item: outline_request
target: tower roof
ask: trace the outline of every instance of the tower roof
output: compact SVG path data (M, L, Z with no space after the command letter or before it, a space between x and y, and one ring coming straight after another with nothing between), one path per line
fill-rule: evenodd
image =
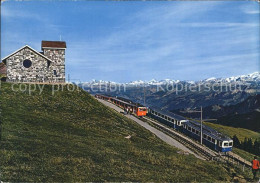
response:
M41 47L44 48L58 48L65 49L66 47L66 42L62 41L42 41L42 43Z

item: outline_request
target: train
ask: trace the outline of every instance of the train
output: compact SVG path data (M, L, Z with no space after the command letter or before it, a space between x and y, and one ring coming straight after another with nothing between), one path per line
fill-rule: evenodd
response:
M194 120L188 120L184 117L167 111L162 110L156 107L149 107L148 110L147 116L151 117L164 124L186 135L195 140L200 141L201 139L201 124L198 122ZM203 134L202 143L211 149L218 152L227 152L232 151L233 144L233 140L232 139L213 129L205 125L202 125L202 130Z
M121 107L122 108L126 111L132 114L134 114L140 117L145 116L146 116L148 111L147 107L143 106L140 104L132 102L131 100L125 99L121 97L113 97L109 95L106 95L96 94L95 97L100 99L108 101L116 105Z
M95 97L101 99L106 100L125 109L129 109L132 113L140 117L147 116L154 119L167 126L174 129L195 140L200 141L201 139L201 124L195 120L191 120L179 115L173 113L168 111L162 110L160 108L153 106L144 106L140 104L132 102L131 100L125 99L121 97L116 97L105 95L96 94ZM203 131L202 143L206 146L215 151L224 153L232 151L233 143L232 139L213 129L205 125L202 125L202 133Z

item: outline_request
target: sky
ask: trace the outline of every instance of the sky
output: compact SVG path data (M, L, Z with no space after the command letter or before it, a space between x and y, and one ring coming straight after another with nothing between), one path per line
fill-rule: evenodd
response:
M89 81L93 79L120 82L126 82L138 80L164 79L185 80L200 80L212 77L227 77L253 73L259 71L260 53L260 29L259 24L260 18L259 3L252 1L172 1L109 1L40 1L36 2L30 1L6 1L1 4L1 59L27 44L28 45L41 52L41 40L61 41L67 42L66 57L66 77L70 76L71 81Z

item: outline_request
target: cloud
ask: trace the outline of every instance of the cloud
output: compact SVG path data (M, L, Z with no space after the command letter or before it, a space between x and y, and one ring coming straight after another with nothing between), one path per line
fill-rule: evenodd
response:
M1 17L3 18L22 19L33 19L38 21L42 21L44 19L41 17L37 14L32 13L30 12L31 13L24 11L23 11L19 9L9 9L11 8L4 5L6 4L0 6L3 6L1 10Z
M183 26L184 27L207 27L205 28L214 27L218 28L222 27L224 28L227 27L225 28L232 27L259 27L260 25L259 23L245 23L229 22L221 22L207 23L209 22L199 23L194 22L190 23L182 23L176 24L181 27Z
M256 2L252 2L246 5L241 6L241 9L243 13L251 15L256 14L260 14L259 4Z
M81 17L73 15L65 9L63 10L72 23L68 24L66 20L61 21L54 18L52 19L44 16L38 21L39 27L35 29L35 23L32 25L34 30L40 30L34 35L29 35L23 30L18 30L14 29L9 32L5 32L4 41L6 41L9 50L15 41L23 42L31 40L32 44L39 45L39 39L50 36L52 38L61 34L67 42L68 49L66 51L66 69L76 77L84 80L97 77L101 79L126 81L139 79L148 80L155 77L159 79L178 77L178 79L189 79L188 76L197 79L202 76L202 72L195 75L189 74L193 70L201 71L210 68L203 74L210 76L217 73L229 72L231 67L237 63L241 66L244 60L249 61L244 68L248 69L253 66L256 59L260 55L255 51L259 49L259 38L258 34L259 27L259 23L250 19L245 20L239 16L244 16L245 8L241 11L233 11L237 14L230 16L230 6L236 10L241 6L224 2L166 2L162 3L154 2L154 4L147 4L140 6L133 11L117 15L114 20L123 19L123 21L114 21L119 23L113 25L115 29L110 29L110 22L103 22L102 27L90 27L99 34L91 37L89 33L89 22L84 19L86 15L82 13ZM18 9L10 10L7 9L5 17L17 16L12 14ZM24 11L24 19L30 19L32 12ZM93 11L95 16L95 7L88 5L89 11ZM105 21L97 16L91 21ZM120 4L112 8L118 8L124 5ZM14 19L20 20L19 17L11 17ZM104 32L99 29L109 29ZM18 16L23 12L17 12ZM107 7L103 7L105 12ZM99 7L99 11L103 9Z
M245 11L245 13L250 14L260 14L260 11L258 10L247 10L249 11Z
M154 60L162 57L171 54L173 50L179 49L177 44L181 44L180 41L175 39L175 37L169 37L170 32L175 32L170 29L182 24L176 24L176 21L180 23L182 19L186 19L191 16L196 12L197 14L206 11L211 8L220 3L213 2L215 3L205 3L204 5L200 5L192 3L188 4L184 3L180 3L179 5L164 6L152 8L148 8L131 15L130 17L127 17L124 24L120 25L121 29L115 31L111 34L98 40L94 40L93 42L72 42L71 46L77 51L85 50L93 53L94 57L99 56L97 57L103 56L107 58L112 57L125 57L129 58L141 56ZM151 53L158 56L149 56ZM98 52L102 52L102 54L98 54ZM143 59L144 61L149 59Z
M37 50L40 50L40 41L46 37L51 37L56 34L58 40L60 33L60 29L65 27L62 25L58 25L54 24L52 20L54 20L35 12L35 9L30 8L26 9L22 6L11 6L15 4L7 3L3 4L1 10L1 17L3 26L2 27L2 46L1 53L1 57L3 57L25 45L29 45Z
M95 62L96 66L102 68L114 65L114 71L121 70L126 64L128 68L135 67L131 65L137 65L140 63L154 64L164 60L170 60L170 57L177 59L181 59L178 57L191 57L189 58L199 57L198 54L204 52L203 45L208 45L219 50L224 50L242 42L244 43L252 41L245 30L249 27L255 27L259 25L255 23L219 22L207 23L192 22L190 23L181 23L193 14L200 14L202 15L219 4L219 3L212 4L196 5L192 4L182 4L178 6L164 6L146 10L137 13L126 19L125 24L121 26L122 28L103 38L99 41L95 40L94 42L71 42L71 48L78 56L84 49L84 54L87 53L85 57L89 62ZM188 35L178 32L183 30L184 27L187 32L187 27L196 28L229 28L227 29L215 29L210 31L202 30L198 32L189 30L193 35ZM237 35L241 38L239 39L229 39L231 38L230 34ZM200 39L192 37L197 34ZM202 9L197 9L199 5ZM174 17L179 14L178 18Z

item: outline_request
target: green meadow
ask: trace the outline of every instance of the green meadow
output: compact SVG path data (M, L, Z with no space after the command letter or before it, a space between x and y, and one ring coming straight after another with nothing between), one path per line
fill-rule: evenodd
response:
M54 181L59 182L93 181L97 182L102 181L116 181L183 182L201 182L232 181L232 175L235 170L225 165L207 161L200 160L191 155L177 154L179 150L168 145L163 142L154 135L141 127L139 125L100 103L86 92L80 89L73 91L68 90L68 84L52 92L52 85L41 85L42 89L38 88L31 92L27 90L19 91L18 88L22 86L25 88L29 85L16 85L12 90L12 84L8 83L2 83L0 91L1 119L1 142L0 156L1 180L7 182L50 182ZM129 135L133 136L129 139L124 138Z

